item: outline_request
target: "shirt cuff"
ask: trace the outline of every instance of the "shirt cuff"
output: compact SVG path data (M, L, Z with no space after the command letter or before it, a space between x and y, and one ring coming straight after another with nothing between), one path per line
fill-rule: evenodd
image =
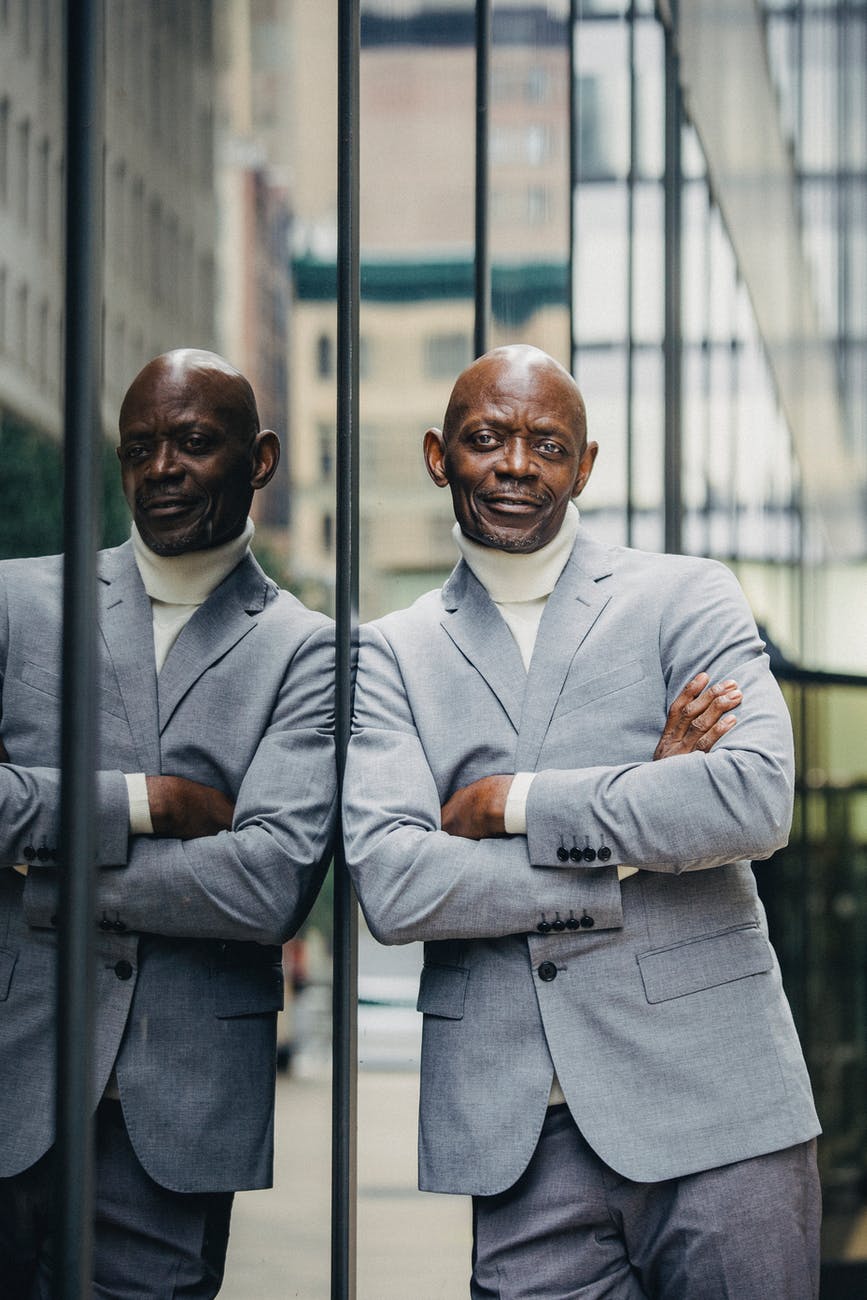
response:
M635 867L624 864L619 864L617 868L618 880L622 880L634 874L638 874L639 869Z
M129 828L130 834L153 834L153 827L150 810L147 788L146 775L142 773L125 774L129 800Z
M526 834L527 829L526 818L526 807L529 790L536 774L524 772L515 774L508 792L504 812L505 833L512 835L519 834Z

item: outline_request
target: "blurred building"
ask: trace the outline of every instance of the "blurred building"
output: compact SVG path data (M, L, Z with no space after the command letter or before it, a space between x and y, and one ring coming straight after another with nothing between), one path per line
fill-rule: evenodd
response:
M180 344L214 347L216 282L213 141L212 8L210 0L193 0L185 5L119 3L106 6L106 141L105 156L104 415L106 431L115 429L119 400L140 365L158 352ZM39 528L28 533L27 520L17 520L14 535L2 540L6 554L14 543L29 552L59 547L59 520L58 491L62 385L64 187L63 6L11 0L0 8L0 446L15 476L15 492L26 495Z
M289 262L291 215L291 145L288 104L283 82L292 56L287 3L276 0L223 0L216 6L218 87L217 126L218 247L219 275L218 328L221 350L245 373L255 390L262 426L275 429L281 437L283 452L271 489L256 499L259 539L266 537L286 564L286 531L290 515L289 369L288 364L291 285Z

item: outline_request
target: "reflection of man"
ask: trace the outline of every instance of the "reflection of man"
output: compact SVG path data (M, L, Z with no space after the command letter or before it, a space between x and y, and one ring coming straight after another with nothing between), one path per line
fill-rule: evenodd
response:
M569 374L535 348L513 347L490 352L459 377L440 431L425 435L426 465L436 485L451 487L461 561L443 589L370 626L363 635L346 785L347 851L370 928L385 943L427 940L419 1000L424 1019L420 1120L421 1187L474 1195L473 1296L801 1300L817 1290L818 1201L812 1096L749 864L785 843L791 813L792 759L789 721L740 590L724 566L700 559L645 554L597 543L580 527L572 501L587 483L598 447L587 443L583 401Z
M212 353L183 350L158 357L135 378L121 407L119 453L124 489L135 519L132 541L99 555L101 664L98 697L102 770L97 774L97 1033L96 1038L97 1166L94 1294L109 1296L215 1295L222 1278L233 1190L268 1185L271 1179L276 1017L283 989L279 944L301 924L319 886L332 825L335 792L330 694L333 640L329 622L274 586L249 553L251 496L273 476L280 452L276 434L260 430L254 395L243 376ZM6 562L0 566L2 733L9 764L1 769L0 892L0 1275L4 1297L48 1295L50 1286L57 876L64 866L58 846L61 565L57 557Z

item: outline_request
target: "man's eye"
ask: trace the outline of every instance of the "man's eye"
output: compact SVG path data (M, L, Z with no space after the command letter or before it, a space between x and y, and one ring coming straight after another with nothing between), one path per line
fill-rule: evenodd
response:
M200 435L191 435L186 438L184 443L185 449L195 454L208 451L210 447L210 443L208 439Z
M130 444L123 448L123 457L125 461L133 462L146 458L149 453L149 448L142 444Z
M556 456L562 454L562 447L554 441L546 440L536 445L543 454Z
M482 447L490 447L496 445L497 441L493 434L485 431L480 431L474 435L474 445Z

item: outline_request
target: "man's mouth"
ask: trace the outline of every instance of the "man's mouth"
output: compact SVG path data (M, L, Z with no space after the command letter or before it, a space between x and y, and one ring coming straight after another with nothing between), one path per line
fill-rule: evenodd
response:
M188 512L198 504L195 498L167 494L165 495L156 495L146 498L139 498L137 503L138 507L151 517L168 518Z
M503 493L487 495L480 499L485 506L495 510L521 514L538 510L545 503L541 498L524 494Z

